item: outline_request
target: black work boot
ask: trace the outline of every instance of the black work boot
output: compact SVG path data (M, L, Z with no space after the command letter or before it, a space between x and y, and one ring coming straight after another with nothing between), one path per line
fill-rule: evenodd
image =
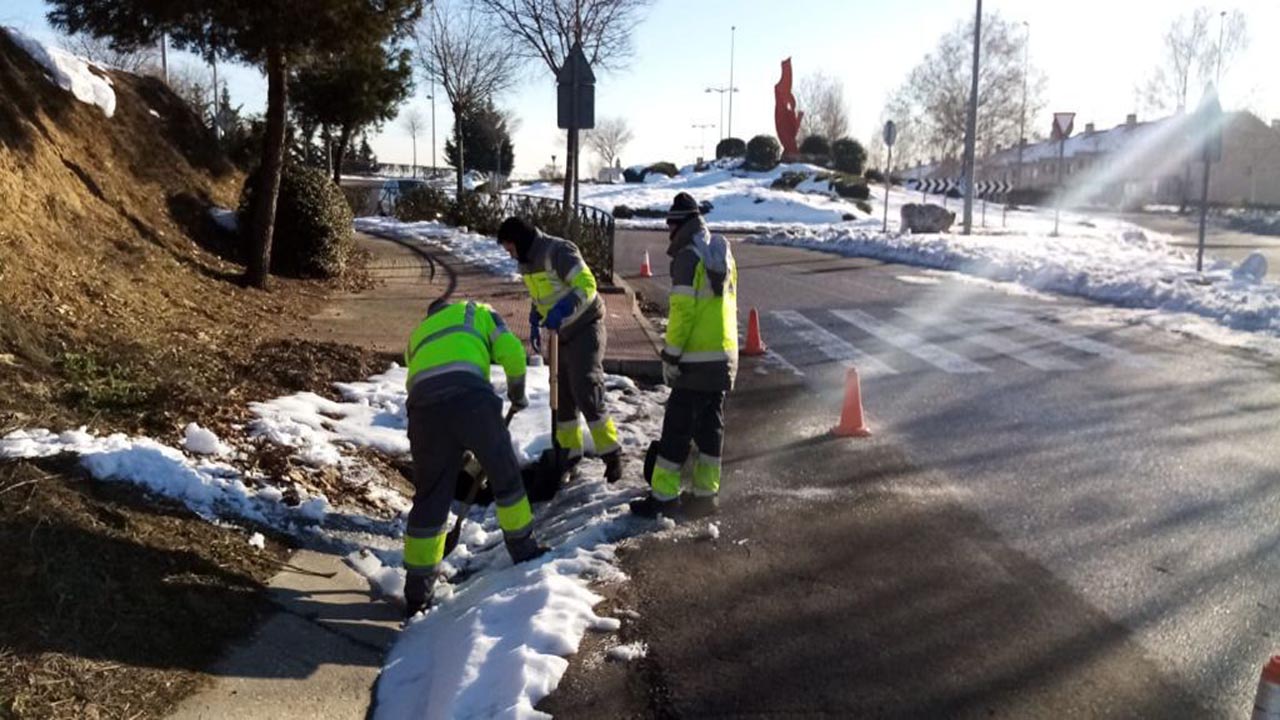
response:
M606 481L611 484L620 480L623 474L622 459L622 454L621 449L616 449L604 455L603 454L602 459L605 465L605 472L604 476Z
M549 548L536 540L533 535L531 534L514 540L510 539L506 540L506 546L513 563L517 564L538 558L549 552Z
M714 515L718 512L718 495L702 496L691 493L685 493L680 497L685 515L691 519L702 518Z
M657 499L652 494L641 500L636 500L629 503L631 514L641 517L652 519L656 518L660 515L676 520L681 519L682 515L681 503L678 498L667 501Z
M406 578L404 593L405 605L405 618L409 619L421 612L425 612L430 606L432 591L435 581L434 575L426 575L408 574Z

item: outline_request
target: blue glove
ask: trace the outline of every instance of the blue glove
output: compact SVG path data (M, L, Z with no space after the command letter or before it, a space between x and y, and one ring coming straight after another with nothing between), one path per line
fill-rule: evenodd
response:
M548 313L546 319L545 324L549 329L558 331L566 318L573 313L576 307L576 295L570 294L556 303Z
M529 319L530 334L529 335L531 345L535 352L541 354L540 327L541 317L536 308L532 308L530 312Z

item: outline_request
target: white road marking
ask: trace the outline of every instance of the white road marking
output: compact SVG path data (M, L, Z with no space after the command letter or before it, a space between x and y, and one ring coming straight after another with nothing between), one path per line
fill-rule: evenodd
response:
M860 310L830 310L835 316L871 334L884 341L894 345L947 372L955 374L973 374L990 372L990 369L937 345L928 342L915 334L880 321L869 314Z
M1043 323L1017 313L995 308L987 308L982 311L983 318L994 318L1007 327L1013 327L1053 342L1090 354L1109 359L1130 367L1141 368L1153 367L1154 363L1147 359L1111 345L1066 331L1050 324Z
M873 377L898 373L892 367L872 356L858 349L845 340L818 325L797 311L791 310L773 311L771 315L796 331L803 340L831 360L841 363L846 367L856 367L861 377Z
M1013 358L1029 366L1046 371L1066 371L1079 370L1080 366L1066 359L1054 356L1040 349L1028 346L1002 336L987 332L974 325L968 324L950 317L940 318L916 309L898 309L898 312L909 317L922 324L932 323L955 336L972 343Z

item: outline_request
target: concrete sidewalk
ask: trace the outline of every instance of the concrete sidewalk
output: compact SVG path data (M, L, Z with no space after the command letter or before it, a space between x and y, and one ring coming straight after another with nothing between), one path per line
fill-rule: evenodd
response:
M360 233L356 234L359 247L373 255L368 267L377 284L364 292L336 296L309 320L315 338L367 347L388 353L401 354L406 337L424 316L427 306L448 288L451 276L456 280L454 296L487 302L496 308L514 332L527 339L529 298L524 285L512 282L465 263L437 248L413 245ZM633 292L624 287L602 287L601 294L607 308L608 343L605 360L605 371L651 378L661 378L660 341L638 310ZM436 262L435 276L431 276L428 257Z

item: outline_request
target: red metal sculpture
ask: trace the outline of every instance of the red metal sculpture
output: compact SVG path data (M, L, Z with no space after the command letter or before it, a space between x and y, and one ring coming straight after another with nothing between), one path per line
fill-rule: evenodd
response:
M778 137L785 158L794 158L798 153L797 138L804 112L796 110L796 101L792 91L792 77L791 58L782 61L782 75L780 80L775 86L775 124Z

